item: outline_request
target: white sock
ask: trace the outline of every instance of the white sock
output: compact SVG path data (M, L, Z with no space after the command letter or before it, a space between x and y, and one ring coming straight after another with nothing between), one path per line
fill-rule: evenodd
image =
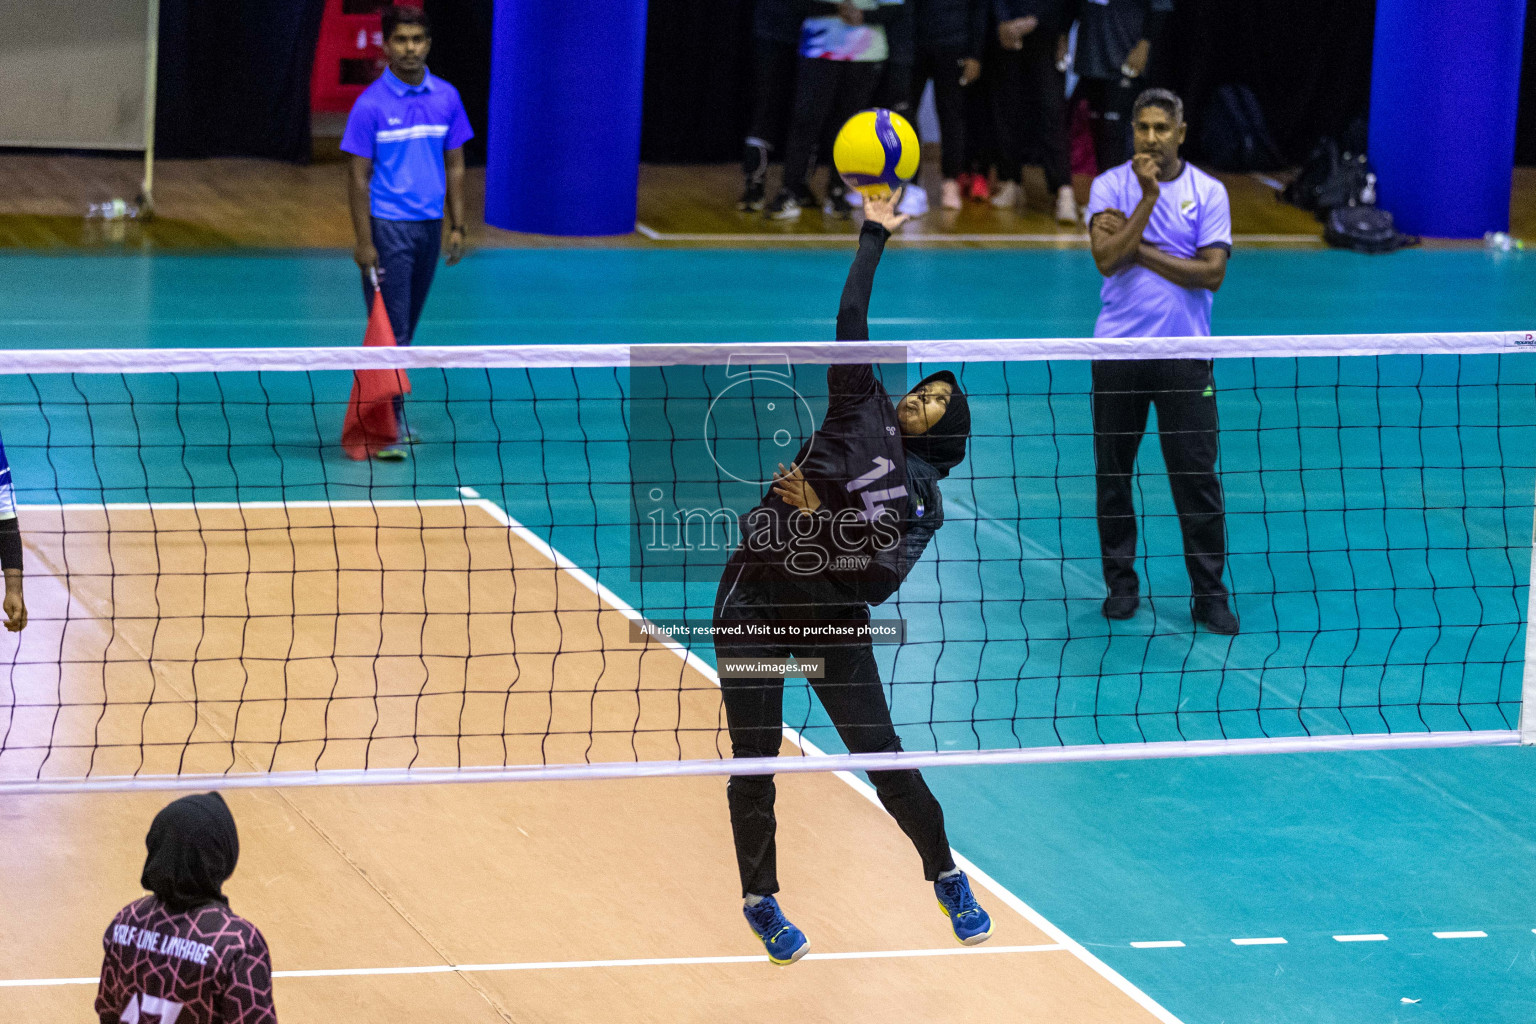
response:
M940 880L960 875L962 872L958 866L947 871L942 872L938 877Z
M749 894L744 898L744 902L747 907L754 907L761 903L765 897L757 894Z

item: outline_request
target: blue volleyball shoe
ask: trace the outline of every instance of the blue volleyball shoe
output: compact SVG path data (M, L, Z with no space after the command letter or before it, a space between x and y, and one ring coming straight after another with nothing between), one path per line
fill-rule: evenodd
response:
M801 958L809 949L809 943L803 932L786 919L773 896L766 896L755 906L743 906L743 913L753 931L763 943L771 962L778 965L789 965Z
M992 923L990 917L974 898L967 876L962 872L955 875L937 880L934 885L939 904L949 918L956 940L967 946L977 945L987 940L992 935Z

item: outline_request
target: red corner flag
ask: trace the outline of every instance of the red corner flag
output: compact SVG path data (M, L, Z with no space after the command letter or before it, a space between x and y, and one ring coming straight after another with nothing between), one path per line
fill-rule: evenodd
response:
M373 453L396 444L398 427L394 409L395 397L411 392L411 388L406 370L382 369L361 369L355 371L352 391L343 429L342 444L348 456L355 460L367 460ZM364 341L364 347L395 346L396 342L376 280L372 305Z

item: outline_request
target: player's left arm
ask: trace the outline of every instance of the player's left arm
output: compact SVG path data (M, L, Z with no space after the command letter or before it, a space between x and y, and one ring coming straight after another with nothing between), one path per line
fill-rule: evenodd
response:
M1175 257L1152 245L1142 241L1136 252L1137 263L1181 287L1218 290L1223 282L1232 244L1230 209L1225 188L1215 184L1200 201L1197 211L1195 238L1196 255L1193 259Z
M464 194L465 163L462 146L475 136L461 100L454 91L448 132L444 140L444 160L446 179L446 208L447 220L446 265L453 266L464 256L467 233Z
M223 988L218 1001L222 1020L234 1024L276 1024L277 1019L273 996L272 971L269 952L263 939L257 932L255 945L234 952L226 970L220 969Z
M449 224L445 249L445 263L449 266L456 265L464 255L466 234L464 192L465 164L462 147L445 151L446 188L446 209Z
M1223 245L1210 246L1198 249L1194 258L1187 259L1173 256L1146 242L1141 242L1137 251L1136 263L1181 287L1206 289L1214 292L1220 288L1223 281L1228 260L1228 247Z
M0 455L0 471L5 474L0 480L0 564L5 579L3 605L6 630L19 633L26 625L28 616L23 591L23 545L12 494L8 466Z

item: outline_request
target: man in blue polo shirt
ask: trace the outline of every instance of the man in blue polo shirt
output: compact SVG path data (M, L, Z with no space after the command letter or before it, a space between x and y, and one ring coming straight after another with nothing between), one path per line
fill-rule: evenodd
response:
M427 70L425 60L430 47L430 24L419 8L394 6L383 10L382 28L389 65L381 77L365 90L351 110L340 149L352 155L349 200L356 241L354 257L363 273L365 302L372 303L370 272L375 270L397 344L410 345L442 251L449 266L456 264L464 253L463 145L473 134L457 90ZM404 458L403 450L387 449L379 458ZM415 440L401 415L401 439ZM446 247L442 238L445 201L448 221ZM404 412L399 397L396 410Z
M1182 160L1178 152L1186 133L1182 100L1165 89L1149 89L1136 98L1132 113L1135 153L1131 161L1109 169L1094 180L1087 212L1094 260L1104 278L1096 338L1168 338L1209 335L1214 292L1222 285L1232 242L1229 203L1223 184ZM1223 579L1226 550L1223 489L1217 472L1218 430L1212 363L1210 359L1154 358L1094 361L1092 368L1094 439L1098 520L1104 576L1109 591L1101 610L1110 619L1130 619L1139 604L1139 581L1134 568L1138 524L1132 498L1132 473L1151 405L1157 408L1159 435L1182 533L1194 621L1219 634L1237 634L1239 627Z

